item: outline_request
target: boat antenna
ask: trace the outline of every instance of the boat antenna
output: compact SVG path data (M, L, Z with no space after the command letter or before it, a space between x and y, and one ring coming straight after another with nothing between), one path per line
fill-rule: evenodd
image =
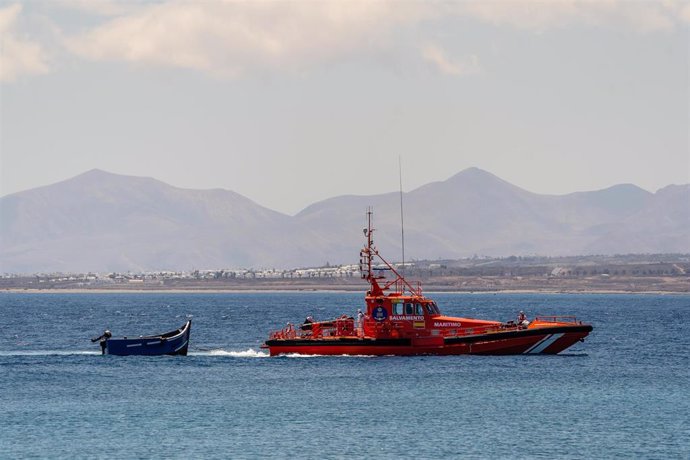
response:
M372 270L372 263L371 250L373 246L373 237L372 239L373 229L371 224L371 220L373 212L373 208L369 207L367 210L368 227L367 228L367 246L369 249L368 266L368 270L369 276L372 276L373 271Z
M405 264L405 243L404 236L403 199L402 178L401 157L399 154L399 181L400 203L401 232L402 259L401 272L404 272Z
M364 234L367 239L367 244L360 252L360 267L361 277L371 283L371 291L372 295L381 295L394 284L400 283L403 290L407 287L410 293L421 296L421 287L414 288L395 267L379 254L378 250L374 246L373 236L374 228L372 228L372 216L373 212L371 206L367 210L367 216L368 226L364 230ZM377 279L384 279L385 277L381 275L374 275L373 258L377 258L386 265L389 270L395 275L395 279L388 282L381 286L378 284Z

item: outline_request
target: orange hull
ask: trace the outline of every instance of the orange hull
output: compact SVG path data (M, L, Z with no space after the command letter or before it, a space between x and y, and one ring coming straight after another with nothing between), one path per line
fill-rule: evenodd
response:
M360 254L360 271L371 287L365 295L366 310L358 312L358 319L345 315L329 321L315 321L310 317L298 328L289 323L284 329L272 332L262 348L269 348L271 356L283 354L327 355L451 355L474 354L485 355L556 354L581 341L591 332L593 326L579 322L573 317L538 317L530 323L521 311L517 321L503 322L444 316L434 301L422 295L421 287L414 287L389 263L381 256L373 245L371 215L369 210L369 226L363 230L368 242ZM376 257L396 276L394 280L387 282L377 271L382 267L373 265Z
M337 337L276 339L268 340L265 345L269 350L271 356L286 354L321 355L370 355L374 356L395 355L403 356L424 355L462 355L466 354L485 355L550 354L557 354L585 338L593 328L589 325L571 325L565 326L543 327L465 336L406 338L379 338L348 336Z

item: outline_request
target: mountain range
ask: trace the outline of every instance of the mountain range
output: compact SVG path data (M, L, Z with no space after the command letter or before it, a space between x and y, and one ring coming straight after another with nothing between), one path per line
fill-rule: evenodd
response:
M0 197L0 273L179 270L254 267L290 268L326 264L357 263L367 207L373 207L376 244L383 255L395 261L401 258L400 196L398 192L368 196L344 195L315 203L293 216L270 210L235 192L220 189L194 190L177 188L152 178L134 177L93 170L59 183ZM600 190L559 195L539 195L515 186L481 169L469 168L444 181L430 183L404 194L406 259L449 259L473 256L622 254L627 253L690 253L690 184L668 186L653 194L629 183Z

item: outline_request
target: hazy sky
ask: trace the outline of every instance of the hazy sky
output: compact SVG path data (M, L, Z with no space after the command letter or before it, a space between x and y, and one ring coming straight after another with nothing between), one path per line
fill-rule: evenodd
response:
M89 0L9 2L0 0L0 180L0 196L59 181L95 168L128 175L150 176L183 188L229 188L270 208L292 214L312 202L342 194L367 194L398 190L398 157L402 157L404 190L443 179L474 165L531 191L557 194L602 188L618 183L633 183L652 191L671 183L690 183L689 1L424 2L399 1L303 2L250 2L200 1L118 2Z

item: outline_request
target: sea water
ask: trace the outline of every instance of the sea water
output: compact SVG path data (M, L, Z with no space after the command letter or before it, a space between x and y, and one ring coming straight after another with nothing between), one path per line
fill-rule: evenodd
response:
M294 292L276 293L178 294L174 293L50 294L0 293L0 458L583 458L690 458L690 296L658 295L575 295L433 294L445 314L502 320L514 319L519 310L544 315L573 314L595 326L587 340L556 356L354 357L270 357L260 347L268 332L311 315L322 320L346 313L354 316L363 301L361 293ZM109 328L115 336L157 333L180 327L188 317L193 319L189 357L131 357L101 356L99 347L88 340Z

